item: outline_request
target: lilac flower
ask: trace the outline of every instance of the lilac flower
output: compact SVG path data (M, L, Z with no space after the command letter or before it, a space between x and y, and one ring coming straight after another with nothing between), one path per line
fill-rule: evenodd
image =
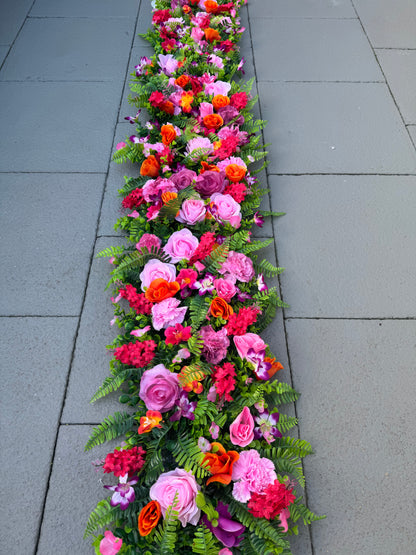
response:
M214 422L212 422L210 427L209 430L213 439L217 439L219 435L219 431L220 429L218 425Z
M259 414L261 416L255 417L255 421L259 426L255 427L254 432L255 438L259 440L262 436L269 444L274 442L276 437L282 437L282 435L276 426L279 420L279 413L277 412L270 414L266 409Z
M217 527L216 525L215 528L205 515L203 515L202 521L223 545L227 547L238 547L242 539L241 535L245 532L245 526L235 521L231 520L231 515L228 510L228 505L223 504L221 501L217 504L216 510L219 514Z
M165 55L161 54L160 53L158 57L159 61L159 65L162 71L167 75L172 75L176 70L178 66L178 62L174 57L173 55L169 54Z
M214 284L215 276L209 273L206 273L203 279L198 281L194 281L193 288L199 290L199 295L203 295L207 293L211 293L215 289Z
M181 348L175 356L172 361L174 363L178 363L182 361L184 359L189 358L190 354L190 352L188 349L184 348Z
M128 482L128 473L119 478L119 484L116 486L110 486L104 485L105 488L114 492L110 501L110 505L114 507L120 505L120 510L126 510L130 503L132 503L135 499L135 492L132 486L138 483L138 477L132 477Z
M268 288L264 280L264 276L263 274L259 274L257 277L256 281L258 289L260 292L264 291L268 291Z
M238 287L237 289L237 297L240 302L243 302L247 300L251 300L253 298L248 293L241 291Z
M141 76L143 74L144 70L144 68L152 63L152 60L144 56L145 57L141 57L140 60L139 64L135 66L136 74L137 77Z
M194 412L197 405L197 401L191 402L188 399L188 394L186 391L182 391L175 403L179 409L169 418L171 422L178 421L182 416L190 420L194 420L195 416Z
M265 350L260 350L262 351L256 352L253 348L249 348L247 352L246 359L254 365L254 371L257 377L262 380L266 380L270 379L268 372L272 365L264 360L265 358Z
M254 218L254 222L258 227L262 227L265 221L263 216L258 212L257 211L254 215L253 220Z

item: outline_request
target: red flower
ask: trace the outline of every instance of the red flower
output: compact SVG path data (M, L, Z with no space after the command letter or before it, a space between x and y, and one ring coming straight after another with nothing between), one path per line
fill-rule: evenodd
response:
M241 111L246 106L248 101L247 94L246 92L240 92L232 95L230 99L230 104L238 110Z
M137 188L134 190L128 195L124 198L122 202L122 206L125 208L132 209L139 206L145 202L143 198L143 194L142 190L143 189Z
M176 345L184 341L187 341L191 336L191 326L184 327L180 324L175 324L175 327L168 327L165 331L166 341L165 339L166 344Z
M197 248L192 256L190 260L190 264L194 264L197 260L202 260L211 254L212 251L216 242L215 234L212 232L205 232L201 237L200 242Z
M131 308L135 309L137 313L150 315L153 304L147 300L143 293L138 293L135 287L128 283L125 288L120 290L119 292L122 297L127 299Z
M112 472L117 477L124 476L126 473L131 475L137 473L143 466L145 462L144 457L143 457L147 452L141 447L135 447L125 450L116 450L112 453L107 454L103 468L104 473L108 473Z
M261 312L259 308L249 307L242 307L237 314L236 312L230 317L226 326L228 336L229 335L243 335L247 332L247 328L251 325L255 323L257 319L257 315Z
M220 160L224 160L229 157L236 152L240 140L236 137L231 135L221 141L221 146L215 152L215 156L219 158Z
M234 376L236 376L235 367L232 363L224 363L222 367L220 366L215 366L215 370L211 376L214 382L215 387L220 400L224 397L226 401L230 402L234 400L233 399L230 394L231 391L235 389L235 381Z
M149 98L149 100L150 104L154 107L159 107L160 104L165 100L164 96L161 92L157 91L153 91L155 92L152 92Z
M229 185L225 187L224 192L224 194L230 194L236 202L240 203L243 202L247 193L247 186L243 183L230 183Z
M159 10L153 13L152 22L157 25L166 21L171 17L170 12L167 8L166 10Z
M186 287L190 287L194 284L197 279L198 275L196 271L191 269L181 269L176 279L176 280L179 284L181 289L183 289Z
M252 493L250 501L248 503L249 512L257 518L263 517L269 520L273 519L277 516L292 503L296 498L291 489L287 489L286 485L280 482L276 479L273 484L269 484L263 492L259 494L254 492Z
M157 346L156 342L152 340L147 340L143 341L139 341L134 343L127 343L115 349L113 356L123 364L130 365L138 368L142 368L148 365L154 359L154 352Z

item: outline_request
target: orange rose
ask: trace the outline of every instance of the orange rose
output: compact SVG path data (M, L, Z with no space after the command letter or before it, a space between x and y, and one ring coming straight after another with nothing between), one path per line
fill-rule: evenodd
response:
M214 441L211 445L211 452L205 454L202 463L208 463L206 467L213 475L208 479L206 484L208 485L213 482L218 482L227 485L231 482L233 463L239 459L239 454L235 451L228 451L227 453L221 444Z
M181 75L175 80L175 84L183 88L189 83L190 79L188 75Z
M204 29L205 36L206 38L209 42L220 41L222 40L220 35L218 31L214 29L207 27L209 28Z
M215 110L217 110L230 104L230 99L228 96L222 95L217 95L213 97L212 101L213 107L214 105Z
M158 501L152 500L144 507L139 514L138 519L138 529L141 536L147 536L151 531L158 523L162 514L160 505Z
M209 129L214 129L216 130L220 128L223 124L223 119L220 115L216 114L209 114L211 115L206 115L203 119L203 123L206 128Z
M160 164L154 155L149 155L143 162L140 169L140 174L144 176L155 177L157 177L159 173L160 168Z
M205 8L207 13L215 13L218 7L218 3L213 0L206 0L204 3Z
M162 125L161 130L162 140L163 144L168 146L169 145L175 140L176 136L176 132L174 128L171 124L166 124L168 125Z
M210 311L213 317L219 317L227 321L234 312L231 306L223 299L219 297L215 297L212 301L210 307Z
M231 182L236 183L243 179L246 174L247 170L243 167L236 164L231 164L227 166L225 170L226 176Z
M173 115L174 113L174 106L172 102L168 101L163 101L159 106L160 110L165 111L163 112L170 114L168 115Z
M164 204L166 204L177 197L178 196L177 193L168 191L167 191L163 193L162 193L161 197Z
M219 173L220 171L220 170L216 165L210 164L204 161L201 161L202 169L201 167L200 174L202 174L206 171L214 171Z
M180 289L179 283L175 281L169 282L162 278L155 278L150 284L148 288L145 293L145 296L149 301L157 303L174 296Z

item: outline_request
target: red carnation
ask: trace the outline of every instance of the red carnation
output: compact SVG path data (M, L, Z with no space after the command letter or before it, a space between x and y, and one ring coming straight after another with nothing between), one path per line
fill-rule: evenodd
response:
M292 503L296 498L291 489L287 489L286 485L280 482L276 479L273 484L269 484L263 492L259 494L254 492L252 493L250 501L248 503L248 508L252 515L257 518L264 518L271 520L277 516Z
M240 111L246 107L248 100L246 92L240 92L232 95L230 99L230 105L234 107L238 110Z
M231 315L226 326L228 336L229 335L243 335L247 332L247 328L251 325L255 323L257 319L257 315L261 312L259 308L247 307L242 307L239 312Z
M215 234L212 232L205 232L201 237L200 242L197 248L192 256L190 260L190 265L194 264L197 260L202 260L211 254L212 251L216 242Z
M230 194L236 202L240 203L243 202L247 193L247 186L243 183L230 183L229 185L225 187L224 192L224 194Z
M227 158L233 155L236 151L239 143L239 139L233 135L229 135L226 139L222 139L220 148L215 151L215 155L221 160L225 160Z
M153 13L152 21L154 24L158 24L162 23L166 21L171 17L170 12L167 8L166 10L159 10Z
M143 198L143 193L141 188L137 188L134 190L128 195L123 199L122 204L123 207L128 209L132 209L139 206L145 202Z
M153 359L155 355L154 352L157 346L156 342L152 340L147 340L143 341L139 341L134 343L127 343L115 349L113 356L123 364L130 365L137 368L142 368L148 365Z
M161 92L157 91L153 91L155 92L152 92L149 98L149 101L152 106L156 108L160 106L164 101L165 100L164 96Z
M138 293L135 287L128 283L124 289L120 289L119 293L122 297L127 299L131 308L135 309L137 313L150 315L153 304L149 301L148 301L143 293Z
M234 401L230 394L231 391L235 389L235 381L234 377L236 374L235 370L235 366L231 363L224 363L222 367L220 366L215 366L215 370L211 376L214 382L215 387L220 400L224 397L225 400L229 402Z
M126 474L132 475L141 470L145 462L144 457L146 451L141 447L135 447L125 450L119 450L115 449L113 453L107 454L103 468L104 473L108 473L112 472L117 477L123 476Z

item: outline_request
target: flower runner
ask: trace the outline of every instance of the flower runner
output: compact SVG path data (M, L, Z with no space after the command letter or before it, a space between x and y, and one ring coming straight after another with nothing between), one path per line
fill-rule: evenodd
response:
M112 346L111 374L92 398L93 402L122 387L120 402L130 408L105 419L93 432L85 449L124 435L124 442L97 465L116 480L104 486L112 495L100 502L87 523L86 536L92 535L95 552L101 555L191 553L214 555L291 553L289 536L297 532L296 522L301 519L307 524L319 518L304 506L299 488L304 487L301 458L312 452L308 442L283 435L298 422L280 411L280 405L295 401L299 394L275 375L282 366L259 335L273 320L277 308L284 306L275 289L267 286L265 278L278 275L282 270L254 254L274 240L253 240L250 227L263 225L265 216L278 215L259 210L262 195L268 191L261 188L248 164L263 159L266 153L259 145L263 121L254 119L251 111L257 99L250 96L251 82L243 84L233 77L244 69L237 44L243 32L238 12L246 0L153 0L153 27L144 36L156 50L153 58L141 57L131 86L138 113L128 119L136 130L126 141L118 144L114 159L118 162L129 160L137 165L139 177L127 178L120 192L125 213L115 227L128 235L127 246L106 249L101 255L111 257L115 321L122 331ZM139 111L145 110L150 119L143 124Z

